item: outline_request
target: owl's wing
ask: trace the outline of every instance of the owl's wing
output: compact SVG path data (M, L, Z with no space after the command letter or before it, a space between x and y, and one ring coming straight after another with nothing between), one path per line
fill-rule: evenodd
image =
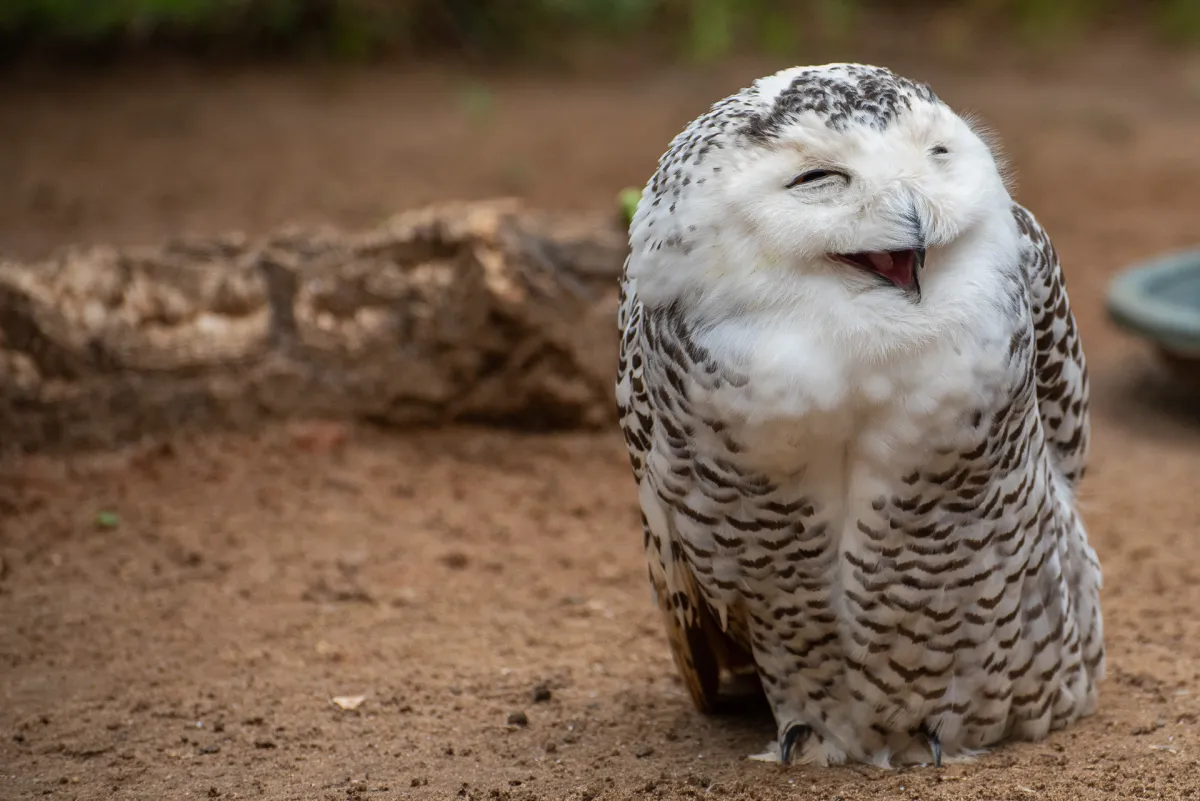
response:
M1086 471L1090 437L1089 412L1089 381L1085 359L1066 291L1065 281L1056 251L1047 233L1030 212L1014 203L1013 212L1022 236L1022 258L1029 286L1035 339L1036 382L1039 411L1045 434L1056 464L1070 487L1074 489Z
M1075 490L1086 471L1090 436L1089 409L1089 381L1084 354L1066 291L1065 281L1059 259L1047 233L1029 211L1014 203L1013 212L1023 239L1023 264L1029 285L1035 349L1035 376L1039 414L1054 463L1071 490ZM1083 659L1093 684L1105 674L1105 653L1102 618L1098 601L1102 570L1077 514L1071 513L1070 536L1060 540L1060 560L1079 631Z
M653 490L646 470L655 431L655 414L643 377L642 308L631 281L622 278L618 323L621 333L618 368L617 399L621 425L641 498L644 545L654 597L662 613L675 662L696 707L706 713L727 711L747 693L741 692L733 699L722 694L722 678L735 681L753 667L752 658L732 642L722 630L701 594L681 546L672 531L671 519Z

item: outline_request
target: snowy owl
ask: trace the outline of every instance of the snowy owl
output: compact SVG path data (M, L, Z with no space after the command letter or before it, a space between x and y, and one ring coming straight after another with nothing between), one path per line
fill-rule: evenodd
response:
M1094 711L1105 662L1099 595L1102 573L1074 503L1089 449L1088 375L1056 252L1037 220L1011 198L990 144L926 86L871 65L833 64L784 70L718 102L674 139L645 188L630 227L630 252L621 282L618 406L638 489L650 577L676 662L698 709L714 711L742 686L761 687L776 721L777 738L762 757L788 763L864 762L884 766L966 758L1008 738L1035 740Z

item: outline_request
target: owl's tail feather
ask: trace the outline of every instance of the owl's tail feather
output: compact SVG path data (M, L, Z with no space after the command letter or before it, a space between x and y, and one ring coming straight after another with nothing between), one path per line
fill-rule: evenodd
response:
M676 665L697 709L705 714L741 714L768 709L753 656L725 633L697 587L686 564L672 564L677 586L682 585L683 592L669 593L656 591Z

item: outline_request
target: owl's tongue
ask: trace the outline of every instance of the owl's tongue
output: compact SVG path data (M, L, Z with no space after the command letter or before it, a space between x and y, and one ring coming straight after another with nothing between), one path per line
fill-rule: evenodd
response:
M865 252L849 254L838 254L838 259L874 273L884 278L894 285L907 291L919 291L917 271L923 261L924 252L913 250L895 251Z

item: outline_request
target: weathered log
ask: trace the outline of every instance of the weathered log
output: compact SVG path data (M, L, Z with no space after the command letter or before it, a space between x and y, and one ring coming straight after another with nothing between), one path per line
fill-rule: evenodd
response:
M148 249L83 248L67 250L40 264L0 263L0 452L109 446L182 428L245 428L287 416L354 418L394 425L425 425L467 420L538 427L597 426L613 420L612 380L616 356L616 282L626 250L624 231L613 219L555 216L525 211L514 201L446 205L404 213L375 230L351 234L328 230L285 230L256 242L239 236L179 241Z

